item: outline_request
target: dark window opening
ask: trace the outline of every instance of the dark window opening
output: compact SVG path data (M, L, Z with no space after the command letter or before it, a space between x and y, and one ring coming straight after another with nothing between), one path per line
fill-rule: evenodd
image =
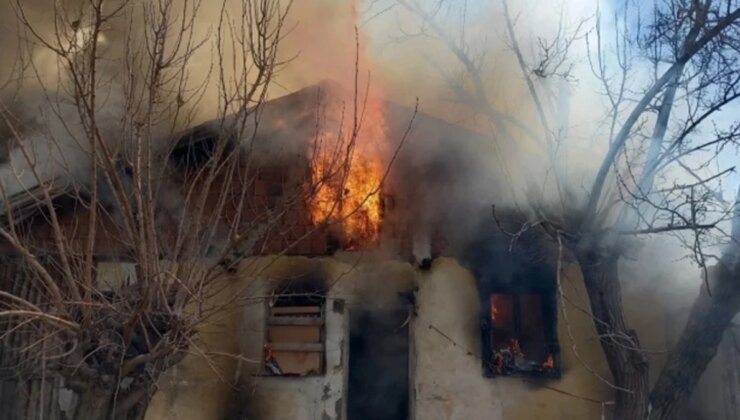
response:
M488 376L538 376L556 378L560 376L560 356L556 326L556 298L553 290L523 290L496 290L489 295L487 319L482 330L483 336L484 373Z
M325 330L324 297L317 294L309 293L287 293L278 297L269 308L267 320L267 334L264 352L264 366L268 375L279 376L311 376L324 374L325 368Z
M216 156L226 157L233 152L233 146L229 140L221 137L220 133L207 126L203 125L192 129L180 137L170 153L169 158L170 162L179 170L184 171L189 171L199 169L212 160ZM220 146L224 150L219 150Z
M409 332L408 328L409 310L351 311L348 404L348 420L407 420L409 416Z

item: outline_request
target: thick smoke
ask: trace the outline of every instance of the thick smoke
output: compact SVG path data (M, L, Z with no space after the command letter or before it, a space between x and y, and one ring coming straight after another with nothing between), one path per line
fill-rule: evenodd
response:
M429 28L392 1L303 0L292 2L279 59L283 64L268 92L271 99L332 78L350 92L357 75L361 96L369 82L370 93L394 102L387 109L391 151L401 142L400 135L412 120L414 101L419 98L419 113L392 169L387 185L404 200L413 222L415 251L420 259L429 256L434 227L441 225L450 240L462 250L487 236L477 236L481 229L495 231L490 206L528 216L527 198L537 197L546 205L561 207L560 187L573 193L572 202L582 199L607 144L608 125L602 122L608 104L589 70L585 37L574 43L568 55L573 63L567 85L554 76L541 77L536 81L559 97L545 96L567 113L567 139L553 160L541 146L528 140L527 130L538 130L539 122L516 58L512 53L498 1L447 1L439 12L443 28L456 41L470 47L467 52L481 63L480 75L492 107L522 120L524 126L510 128L515 141L491 135L490 124L461 102L455 91L472 87L459 60ZM0 2L0 27L9 38L0 49L0 79L2 111L13 118L0 121L0 140L15 136L13 129L27 142L42 176L83 176L86 171L84 133L77 109L69 102L69 80L62 63L19 24L18 4L37 34L51 39L57 29L69 37L68 47L80 41L80 52L90 40L84 38L86 17L73 17L90 3L84 0ZM165 127L156 127L161 138L215 117L221 110L220 77L230 89L245 64L232 39L222 40L224 65L219 68L218 31L240 22L242 1L204 2L194 11L193 2L173 0L175 16L197 12L192 28L195 50L188 60L184 89L195 94L186 116ZM133 0L119 17L107 22L99 39L100 53L99 118L103 135L114 143L125 113L132 113L125 95L130 69L122 64L132 58L130 46L143 46L149 0ZM528 59L536 59L538 36L546 39L556 33L562 16L569 29L595 14L595 3L588 0L568 0L562 6L541 0L512 2L518 40ZM642 279L683 279L681 292L692 293L700 280L699 271L688 265L679 248L666 259L663 241L649 241L636 252L624 275L631 279L626 291L633 295L656 289ZM276 148L265 151L264 160L275 159L297 151L296 139L305 138L313 126L311 109L293 109L296 120L280 118L284 109L267 109L263 139L275 139ZM12 161L0 174L5 195L20 191L34 183L27 159L19 150L8 152L8 144L0 146L0 158ZM493 264L507 260L507 248L499 234L492 248ZM181 99L162 91L162 119L167 121L169 106ZM51 5L70 14L57 21ZM637 63L631 82L646 76ZM601 15L611 17L607 2L601 2ZM559 186L554 183L553 172L562 174ZM564 116L557 114L551 120L557 126ZM612 33L608 22L603 22L603 33ZM123 0L105 2L112 9ZM436 1L422 2L433 10Z
M471 87L464 68L428 25L420 25L399 5L363 27L371 33L373 56L386 91L397 102L407 104L420 97L421 109L450 122L464 126L476 133L468 138L452 138L440 145L425 136L409 143L409 161L421 162L417 167L434 168L439 162L453 168L462 167L451 163L456 157L464 162L463 170L441 180L432 175L440 171L417 172L421 185L414 193L421 196L422 220L431 220L430 214L446 214L446 228L461 247L464 263L473 269L477 278L495 277L500 281L510 281L519 275L537 275L526 271L533 265L531 249L509 249L510 238L503 234L492 218L490 204L496 204L501 218L509 212L526 218L531 201L557 214L568 213L586 198L597 169L609 144L608 102L603 87L591 73L588 48L593 53L595 34L593 30L572 45L568 55L572 61L566 84L553 75L543 77L530 73L537 83L557 95L543 97L565 112L550 116L552 124L563 123L563 141L553 157L543 147L526 142L525 128L512 130L514 141L490 137L487 122L460 104L454 89ZM702 278L701 270L691 261L692 250L674 236L655 236L632 239L620 267L626 313L631 325L639 332L643 347L652 351L650 357L658 369L665 350L670 349L683 325ZM481 75L490 102L496 110L515 116L528 128L539 132L539 120L506 34L506 26L496 2L445 2L439 16L446 19L444 29L453 35L453 42L464 42L471 56L482 61ZM535 1L509 2L516 17L515 32L527 60L537 60L537 35L546 41L554 33L563 15L568 28L575 28L581 19L592 19L584 24L593 28L596 3L587 1L566 1L564 15L555 2ZM633 61L628 86L649 86L652 76L649 64L638 58ZM599 2L602 33L613 37L615 24L607 18L615 15L608 2ZM697 182L682 171L668 172L657 183L666 187ZM644 142L638 140L628 145L629 158L638 163L645 153ZM619 180L611 179L608 184L605 201L620 202ZM678 120L685 116L686 110L677 104L673 119ZM639 122L646 127L653 127L654 117L648 114ZM619 67L612 56L605 64L610 73ZM719 125L729 126L734 115L717 118ZM700 158L688 157L691 166L700 167ZM517 219L503 227L516 232ZM603 46L613 55L612 39ZM419 253L426 254L426 247L419 246ZM721 169L734 165L735 158ZM716 374L704 381L717 380ZM624 166L624 155L618 163ZM543 238L534 238L535 244Z
M457 57L425 25L391 0L360 2L320 0L293 3L285 24L279 60L283 63L268 94L271 99L329 78L351 91L357 75L361 99L369 83L370 93L401 105L388 111L393 138L388 139L393 151L412 116L409 110L418 96L420 111L470 131L459 131L421 115L415 122L388 180L417 207L415 247L421 255L431 252L425 244L434 235L430 227L444 219L454 221L454 232L462 238L475 231L480 217L488 218L490 204L527 213L527 200L533 196L556 207L563 204L558 191L569 190L574 201L582 199L606 145L603 117L607 105L596 81L589 74L584 37L571 46L568 85L551 75L536 81L559 96L556 100L568 114L567 141L559 146L555 160L539 145L527 140L526 129L537 131L538 123L520 69L507 40L500 4L480 1L445 2L437 17L454 41L469 47L468 54L481 63L480 74L490 102L496 109L519 118L525 127L510 127L513 140L492 136L489 123L460 102L454 88L471 88ZM14 128L34 146L42 167L54 175L67 171L84 172L85 136L74 107L69 102L69 81L61 61L40 45L19 22L20 11L38 35L50 39L59 31L68 36L69 43L90 44L85 35L87 2L76 0L55 2L57 17L47 1L33 0L0 4L0 24L6 32L18 34L17 42L8 42L1 51L2 103L17 123ZM160 129L154 136L163 137L217 116L220 110L219 78L232 87L243 59L234 49L233 39L218 37L230 25L239 25L242 1L230 0L215 4L173 1L173 20L195 13L191 31L195 48L188 60L183 89L196 95L186 115ZM100 67L99 106L104 136L114 143L121 126L121 114L134 114L126 92L129 67L122 65L132 59L132 45L145 45L145 27L150 24L151 2L131 1L121 14L105 24L99 40ZM537 39L555 35L562 18L569 29L595 13L590 1L574 0L555 6L535 0L513 4L512 15L518 16L515 30L528 60L537 59ZM166 121L177 98L162 92L161 120ZM22 178L30 176L16 150L10 157ZM415 179L415 191L403 191L404 179ZM292 121L278 121L267 129L292 127ZM294 151L289 139L274 142L286 150ZM29 182L25 180L5 189L12 192ZM2 122L0 130L6 140L9 125ZM54 135L54 148L44 145ZM603 16L612 14L601 4ZM111 10L121 3L106 3ZM601 30L609 34L608 21ZM561 174L556 186L554 172Z
M446 2L438 17L454 40L470 47L467 53L481 62L481 75L489 100L496 109L515 116L527 127L511 130L516 142L491 136L490 125L455 98L455 87L468 88L464 69L451 51L401 6L390 7L394 2L359 2L322 0L292 3L279 58L284 62L268 94L274 98L329 78L350 90L358 76L361 96L368 82L372 93L401 105L388 107L389 123L397 138L411 119L413 103L418 96L420 111L440 119L418 116L391 172L390 184L415 205L415 252L427 257L434 224L446 223L452 237L468 238L483 220L490 220L490 204L526 213L526 197L539 196L543 202L561 205L560 188L573 192L576 202L588 188L606 142L600 141L607 132L601 121L607 104L587 65L585 39L580 39L568 53L573 63L567 87L555 77L537 81L554 93L569 92L558 99L568 115L567 140L554 160L536 144L526 141L525 128L536 129L538 123L521 72L506 37L501 9L487 1ZM68 79L59 60L33 40L33 36L19 24L17 3L5 1L0 7L0 23L6 34L16 33L18 42L8 42L0 52L0 75L4 83L3 106L14 116L19 132L32 146L40 167L54 175L71 171L84 173L85 136L73 106L64 100L69 93ZM193 43L199 45L187 64L186 91L200 92L187 117L161 130L163 138L168 131L178 131L218 115L220 99L217 70L224 70L223 80L233 80L241 57L224 55L224 69L216 69L218 32L226 20L238 24L241 1L226 0L223 8L203 2L197 10L183 8L188 2L174 1L176 14L198 13L192 27ZM146 2L133 1L118 18L107 22L99 39L101 62L100 108L105 136L112 138L120 127L120 114L130 111L124 97L127 75L121 64L130 58L130 44L143 42L141 28L148 24ZM559 6L532 1L513 4L518 39L528 59L536 58L537 35L546 38L556 32L562 16L569 29L594 13L592 2L572 0ZM57 10L70 13L62 20L56 19L47 1L22 1L24 15L42 37L52 37L60 22L74 22L74 13L85 10L86 2L79 0L56 2ZM16 170L3 176L6 192L12 193L31 183L26 160L17 150L8 156ZM87 42L84 35L86 18L83 13L78 28L68 28L69 40ZM279 121L267 129L291 127L291 121ZM225 52L232 52L233 43L227 39L221 42ZM275 142L292 152L290 140ZM414 179L414 189L404 189L405 180ZM556 189L553 172L563 174ZM8 124L2 123L3 138L7 138ZM470 131L461 131L446 123L466 127ZM50 138L55 138L53 148L46 145ZM390 138L391 147L402 139ZM602 4L602 15L611 15ZM612 30L605 21L603 32Z
M398 164L399 180L413 179L421 185L407 194L416 194L422 216L418 219L432 225L443 219L462 245L483 226L492 227L490 206L494 204L501 213L511 212L529 216L531 202L559 216L576 208L586 198L594 177L608 146L609 131L608 114L610 104L599 81L593 75L589 57L594 60L596 3L574 0L553 3L533 0L509 3L517 40L527 61L532 64L543 58L538 48L558 34L558 30L574 31L582 24L583 34L569 46L566 60L555 74L538 74L529 69L545 106L559 111L546 117L562 140L552 152L529 138L532 131L541 138L545 137L540 128L540 121L509 39L500 2L443 2L435 17L451 42L464 47L467 54L480 65L480 76L487 96L494 109L517 118L524 126L509 126L511 138L504 138L492 131L488 121L461 103L458 93L462 88L472 92L471 80L463 64L429 25L425 25L401 6L384 9L395 2L370 2L375 6L361 15L360 22L370 41L369 52L376 80L381 84L389 99L408 106L418 96L421 110L448 122L471 129L469 135L443 138L436 129L425 131L428 121L418 121L402 153L408 165ZM684 257L689 251L672 252L658 271L665 273L673 270L696 274L691 287L698 285L699 271ZM628 83L632 86L645 86L652 78L647 63L634 60ZM607 3L600 3L600 30L605 37L612 37L618 24L610 19L616 11ZM619 66L614 60L614 40L604 39L606 65L612 75ZM646 273L656 271L654 259L643 258L637 246L629 258L644 261ZM618 179L608 181L606 201L619 201ZM659 181L669 185L689 181L686 174L669 174ZM673 240L645 238L643 250ZM638 145L630 145L629 152L633 160L642 153ZM437 2L418 2L434 12ZM642 123L650 127L652 117L648 115ZM417 246L423 254L425 246ZM422 231L420 237L430 236Z

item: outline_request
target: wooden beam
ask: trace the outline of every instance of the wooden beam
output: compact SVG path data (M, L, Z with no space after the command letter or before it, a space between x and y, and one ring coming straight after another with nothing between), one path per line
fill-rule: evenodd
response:
M274 351L295 352L320 352L324 351L324 345L321 343L268 343L268 347Z
M273 316L269 318L268 323L270 325L289 325L308 326L323 325L324 321L323 317L318 317L312 316L308 317L302 316L289 317L285 316Z
M281 314L279 315L310 314L318 314L322 311L320 306L277 306L271 308L271 314L276 315Z

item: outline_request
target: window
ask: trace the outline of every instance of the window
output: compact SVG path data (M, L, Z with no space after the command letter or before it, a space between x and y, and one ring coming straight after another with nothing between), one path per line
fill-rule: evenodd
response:
M266 343L264 347L264 365L267 375L278 376L307 376L323 374L325 361L324 344L325 327L324 299L315 295L282 295L269 308L266 332Z
M531 376L560 377L560 358L556 327L556 301L554 290L542 289L538 290L526 289L500 288L489 295L488 304L488 322L483 322L483 340L484 372L487 376L508 375Z

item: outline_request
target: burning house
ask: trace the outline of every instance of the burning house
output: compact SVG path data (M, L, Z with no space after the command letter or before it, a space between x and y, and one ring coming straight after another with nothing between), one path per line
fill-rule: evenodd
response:
M348 419L468 419L596 418L607 412L613 391L601 378L608 375L591 320L578 268L566 261L558 273L555 248L533 230L512 235L526 220L526 214L504 209L491 213L495 192L491 171L475 154L476 147L453 147L456 142L485 145L487 140L473 132L408 108L372 97L356 108L340 87L325 83L264 103L250 135L225 131L223 121L206 122L177 136L174 147L165 156L167 183L174 192L163 198L160 232L166 245L161 260L177 260L186 241L168 235L169 217L185 212L178 199L183 193L203 186L210 241L195 241L189 252L200 258L218 258L223 269L221 279L197 305L219 307L199 328L197 345L162 377L147 412L146 419ZM97 280L113 291L137 280L138 268L124 257L129 252L111 212L101 217L95 239ZM51 236L43 213L31 206L34 188L23 188L2 206L4 219L28 230L35 247L43 248ZM61 225L70 229L71 246L88 244L83 222L91 211L63 184L52 198L60 210ZM257 157L226 175L205 181L197 176L199 169L228 153L245 153ZM237 225L254 234L223 254L226 227ZM209 191L229 192L215 215L210 213ZM0 363L18 357L8 340ZM6 288L18 287L7 274L0 282ZM12 245L1 243L6 257L14 253Z
M277 139L281 147L270 151L273 175L260 177L255 191L268 192L267 198L280 202L280 195L291 189L283 183L311 177L316 187L302 212L293 212L276 233L291 245L279 256L271 255L270 232L257 255L233 265L229 275L242 297L218 322L203 327L204 345L216 354L238 354L207 365L197 357L188 358L163 378L147 418L189 418L320 419L501 418L528 418L531 412L513 403L527 395L540 400L544 411L560 406L558 391L588 383L599 399L605 389L575 367L560 352L554 250L533 232L514 241L504 232L518 228L527 219L519 213L503 211L494 218L485 205L486 199L469 180L486 176L473 153L474 147L449 148L456 141L485 145L485 139L466 129L399 105L371 99L360 115L356 139L346 142L353 134L335 128L353 117L350 102L339 86L325 83L266 103L262 112L261 137ZM568 403L569 413L597 413L604 408L595 402ZM336 167L347 147L354 152L343 168ZM586 318L575 317L581 328L591 328ZM580 343L592 353L598 343ZM233 379L231 388L218 377ZM195 130L207 131L207 124Z

